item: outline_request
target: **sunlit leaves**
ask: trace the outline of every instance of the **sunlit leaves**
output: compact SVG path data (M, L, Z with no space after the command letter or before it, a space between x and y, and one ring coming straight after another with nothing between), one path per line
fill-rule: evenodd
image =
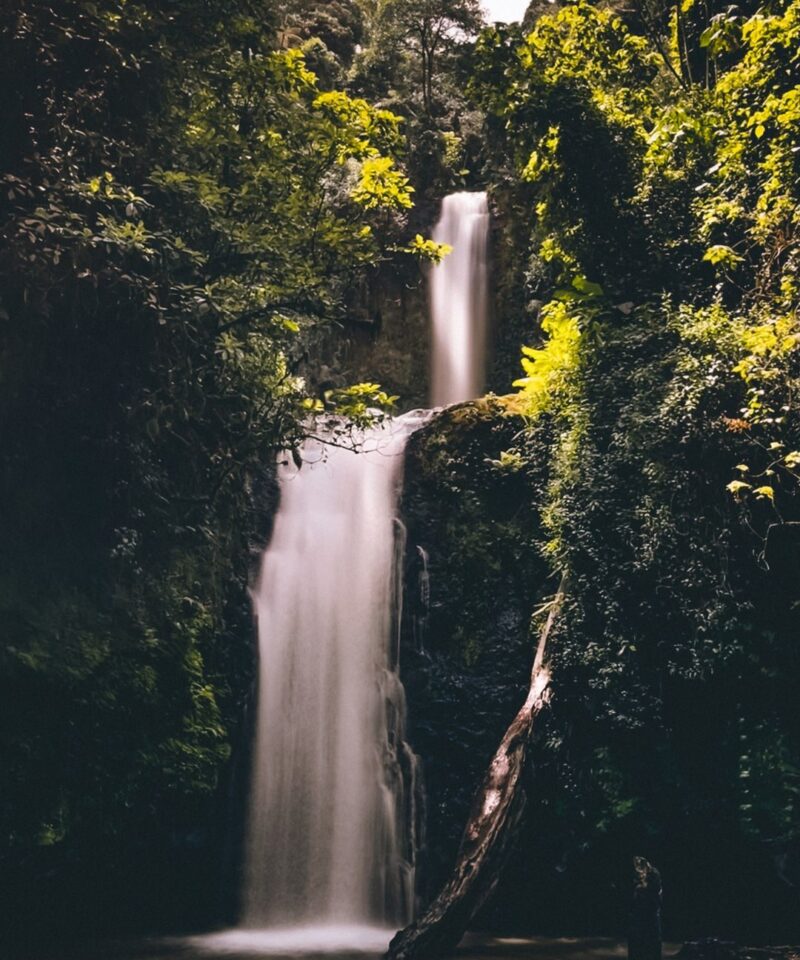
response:
M313 102L313 106L323 114L335 121L344 134L339 153L340 162L349 156L359 159L376 154L381 150L396 148L399 144L399 131L402 118L390 111L375 108L362 99L351 97L342 91L334 90L320 93Z
M541 348L524 347L521 363L526 376L514 382L523 391L530 413L534 415L549 410L557 409L574 387L580 350L581 334L579 323L580 313L573 311L568 303L554 301L544 309L541 327L547 338Z
M377 383L364 382L346 388L326 390L325 399L327 409L346 419L350 425L367 426L382 419L393 409L398 397L387 394Z
M727 486L728 491L735 496L739 496L745 491L752 489L752 486L747 482L740 480L735 480L730 482Z
M364 161L361 168L358 185L352 195L354 201L368 210L383 207L400 210L409 208L413 206L411 195L413 191L407 176L397 169L394 160L389 157L373 157Z
M546 135L540 142L539 148L532 151L527 162L520 173L521 179L534 182L544 176L553 169L556 159L559 142L559 128L551 125Z
M452 252L452 248L449 244L436 242L431 239L424 238L421 234L416 234L412 241L408 244L405 250L418 258L437 264Z
M737 13L738 7L730 6L727 10L714 15L711 19L708 27L699 35L699 46L707 50L712 57L716 57L734 50L741 43L742 17Z
M716 244L708 248L703 255L703 260L708 262L716 266L727 267L732 267L741 262L743 258L738 254L729 246L722 244Z

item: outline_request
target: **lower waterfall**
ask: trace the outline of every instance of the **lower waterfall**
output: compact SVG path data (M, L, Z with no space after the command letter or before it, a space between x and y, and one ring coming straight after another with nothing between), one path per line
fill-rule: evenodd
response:
M281 501L254 595L259 645L258 705L245 857L242 927L248 929L375 926L395 929L410 920L414 895L413 854L415 757L404 741L405 701L397 663L400 575L398 553L405 545L396 513L406 437L428 414L413 412L369 429L358 436L355 453L347 436L323 435L302 445L300 469L288 455L280 467Z

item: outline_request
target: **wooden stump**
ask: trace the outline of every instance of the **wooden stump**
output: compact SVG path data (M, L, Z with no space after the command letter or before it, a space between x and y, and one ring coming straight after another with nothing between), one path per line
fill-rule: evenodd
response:
M661 960L662 954L661 923L662 885L659 871L642 857L634 857L634 885L628 943L628 960Z

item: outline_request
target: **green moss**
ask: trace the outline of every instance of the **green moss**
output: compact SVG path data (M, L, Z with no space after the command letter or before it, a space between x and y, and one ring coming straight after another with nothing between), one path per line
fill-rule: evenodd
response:
M527 643L527 618L541 584L541 564L537 551L538 522L535 505L542 490L540 468L513 448L521 443L525 422L516 411L516 398L489 397L447 408L413 436L408 446L404 503L411 536L429 552L431 565L432 643L470 668L478 668L484 651L496 647L499 620L510 611L516 626L513 644Z

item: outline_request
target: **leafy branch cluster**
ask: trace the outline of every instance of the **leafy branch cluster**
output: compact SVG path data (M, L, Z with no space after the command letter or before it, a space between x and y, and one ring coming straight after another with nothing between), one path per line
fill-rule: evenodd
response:
M335 331L366 272L391 259L439 259L445 252L421 235L409 245L405 223L414 195L403 163L405 140L400 116L325 83L308 65L314 54L286 41L287 11L247 0L157 2L153 0L18 0L0 12L0 71L7 94L0 105L0 290L0 476L4 506L0 529L0 694L2 721L0 828L4 873L23 877L5 908L22 909L26 886L84 869L91 850L106 849L108 888L132 891L123 864L170 849L176 871L185 870L196 831L206 831L253 670L248 585L251 558L265 538L275 496L272 477L276 451L300 443L318 407L366 421L394 400L373 382L328 392L306 378L317 331ZM102 901L90 882L77 884L51 922L75 924Z
M767 843L788 845L800 835L797 776L800 765L800 735L793 705L797 599L793 539L800 513L798 485L800 338L796 281L800 216L797 92L800 5L786 0L736 10L691 1L675 4L636 4L633 10L578 2L539 16L527 32L513 26L486 30L478 40L473 91L487 111L499 202L523 243L517 291L540 340L523 352L524 377L517 383L531 423L529 458L546 458L550 471L540 547L555 569L569 571L570 594L553 648L557 678L551 739L543 748L542 836L555 830L578 877L600 870L603 859L646 848L668 876L686 877L686 850L708 863L753 841L765 859ZM672 904L677 913L705 922L689 900ZM541 444L541 424L553 439Z

